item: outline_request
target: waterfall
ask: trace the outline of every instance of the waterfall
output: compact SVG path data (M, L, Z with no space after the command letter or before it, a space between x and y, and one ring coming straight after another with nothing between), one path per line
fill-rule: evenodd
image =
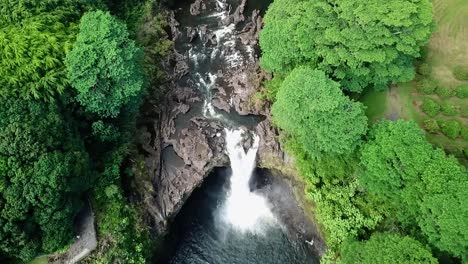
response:
M224 209L224 220L238 230L242 232L248 231L253 232L261 231L265 223L273 221L274 217L264 198L250 191L249 182L256 165L256 158L259 142L259 137L255 135L252 147L245 152L243 146L242 147L244 131L240 129L234 130L225 129L226 135L226 149L230 160L232 172L230 180L231 185L229 194L228 194Z
M216 89L218 78L217 72L220 68L226 77L229 73L254 61L254 47L241 45L236 34L236 24L223 25L222 20L229 16L231 8L226 0L215 0L215 12L208 16L213 26L209 28L216 39L217 45L189 44L188 55L192 63L194 71L191 75L193 82L203 95L202 115L209 119L216 119L228 126L234 125L229 115L216 110L212 103L213 96L212 91ZM243 145L243 137L246 132L241 129L225 129L226 135L226 151L231 162L232 174L230 180L230 189L226 202L220 212L223 222L242 232L248 231L259 232L266 223L274 218L264 198L250 191L249 182L256 165L256 158L259 142L259 137L254 135L254 142L251 148L245 152ZM203 62L207 62L212 68L201 67ZM233 107L233 97L228 101Z

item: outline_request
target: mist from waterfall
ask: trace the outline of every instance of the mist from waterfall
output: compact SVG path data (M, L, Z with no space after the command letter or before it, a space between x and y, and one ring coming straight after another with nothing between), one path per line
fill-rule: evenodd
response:
M223 208L223 218L225 222L229 224L237 230L243 232L250 232L261 233L263 229L270 223L275 222L275 219L264 197L250 191L249 181L256 166L256 156L259 144L259 137L254 135L252 146L246 151L244 150L243 143L245 132L241 129L232 129L234 130L225 129L226 135L226 150L230 160L232 172L230 179L230 190L228 194L227 199Z

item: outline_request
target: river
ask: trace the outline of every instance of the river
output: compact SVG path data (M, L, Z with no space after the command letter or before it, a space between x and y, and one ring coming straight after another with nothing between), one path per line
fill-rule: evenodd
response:
M255 190L255 179L256 155L259 142L258 137L250 129L263 119L259 116L241 115L236 112L231 99L229 113L213 106L213 94L221 88L225 91L225 96L232 96L227 84L230 73L256 62L259 53L257 45L242 44L236 34L250 19L250 15L255 10L260 10L261 15L270 1L247 1L244 11L245 20L235 24L227 18L241 5L242 0L204 0L207 9L200 8L201 14L193 16L190 12L191 1L178 1L175 8L180 30L182 34L175 43L178 53L186 55L188 59L188 73L178 81L178 85L200 90L203 99L187 113L176 118L176 128L182 128L194 115L221 121L225 128L224 132L226 141L225 150L232 168L219 168L214 170L201 187L195 190L179 212L171 226L167 241L165 256L157 263L180 264L223 264L231 263L242 264L269 263L287 264L318 263L317 257L313 256L306 243L288 234L288 229L280 221L267 198ZM193 36L192 41L188 41L187 32ZM246 149L244 141L251 141ZM209 33L212 38L207 41Z

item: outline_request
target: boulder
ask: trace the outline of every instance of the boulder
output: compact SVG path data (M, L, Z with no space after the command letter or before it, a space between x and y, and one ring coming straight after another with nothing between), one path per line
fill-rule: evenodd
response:
M190 14L196 16L200 14L201 12L201 10L206 10L206 5L203 0L195 0L195 2L190 5Z

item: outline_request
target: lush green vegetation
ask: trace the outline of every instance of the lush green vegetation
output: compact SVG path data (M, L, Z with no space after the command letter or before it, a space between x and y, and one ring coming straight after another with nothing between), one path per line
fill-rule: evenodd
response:
M414 76L412 59L419 57L420 46L426 43L430 35L432 27L432 6L430 1L424 0L415 1L397 0L390 1L376 0L363 2L355 1L338 1L312 0L307 1L297 0L276 0L271 5L265 17L265 26L260 36L260 43L263 53L261 64L264 69L277 73L284 73L290 71L297 65L308 64L325 72L342 84L342 88L351 91L361 91L369 85L377 89L382 89L391 83L411 80Z
M380 111L380 116L394 118L401 118L414 121L427 132L427 139L433 144L454 155L466 165L468 161L468 142L461 137L449 137L439 129L435 131L427 128L425 121L430 118L421 107L427 97L441 105L441 111L433 118L441 123L457 121L462 128L468 125L468 102L465 95L468 82L458 79L455 75L455 68L463 69L468 59L468 43L465 31L468 27L468 21L464 18L468 16L468 6L464 0L433 0L434 17L437 25L437 29L431 38L429 43L425 48L421 58L415 63L418 73L413 81L392 86L387 95L387 108L381 111L380 107L366 103L370 111L376 112ZM428 90L422 89L426 87Z
M348 241L344 244L342 252L342 259L338 263L360 263L364 264L385 263L433 263L433 264L437 263L436 259L432 257L431 252L419 242L409 237L404 237L393 234L373 234L370 239L364 242L352 241Z
M275 123L287 133L295 144L302 145L309 155L316 156L323 154L342 154L352 152L360 142L361 137L367 132L367 119L364 113L363 106L359 103L353 102L347 97L343 95L339 84L329 79L323 72L305 67L298 67L292 71L282 83L277 96L277 100L272 109Z
M137 48L134 41L128 38L129 34L124 23L120 22L109 14L102 11L88 12L81 18L80 30L73 48L68 54L65 62L68 70L68 77L72 85L77 91L77 100L91 113L95 113L102 117L115 117L119 114L121 107L127 104L141 92L144 82L141 65L142 55L141 50Z
M434 63L419 62L416 74L412 67L433 30L432 4L428 1L342 1L300 0L290 1L276 0L271 5L265 17L265 25L260 38L262 51L261 66L274 74L274 79L265 83L267 98L273 102L272 113L274 122L281 130L281 137L286 148L295 158L296 167L307 183L306 196L315 203L314 211L323 231L329 249L321 261L327 263L436 263L438 258L457 262L468 259L467 224L468 210L462 206L468 202L468 171L457 159L429 143L425 133L415 122L402 120L388 121L380 120L386 117L393 119L421 114L426 116L417 120L425 130L435 136L442 134L451 139L460 140L460 134L466 133L465 122L458 116L464 116L467 108L460 104L460 99L464 98L464 84L456 88L434 76ZM415 76L414 91L424 95L418 102L399 104L400 95L411 96L411 90L398 89L394 92L376 93L375 89L385 89L391 84L412 80ZM370 109L365 112L372 126L369 132L363 123L363 108L345 96L360 97L354 93L365 89L365 94L361 98ZM465 68L452 65L453 73L458 83L464 80ZM336 93L337 88L344 90L347 94Z
M146 263L151 249L151 240L137 205L128 202L121 185L123 178L131 179L133 175L129 162L124 166L127 157L133 150L135 124L142 96L149 84L156 87L163 75L156 61L166 55L172 44L167 38L165 31L165 15L157 1L109 1L63 0L38 1L28 0L1 0L0 5L0 105L0 241L0 261L25 263L37 256L66 250L74 238L73 223L85 200L90 199L96 214L100 249L86 261L90 263ZM147 32L139 32L144 28Z

